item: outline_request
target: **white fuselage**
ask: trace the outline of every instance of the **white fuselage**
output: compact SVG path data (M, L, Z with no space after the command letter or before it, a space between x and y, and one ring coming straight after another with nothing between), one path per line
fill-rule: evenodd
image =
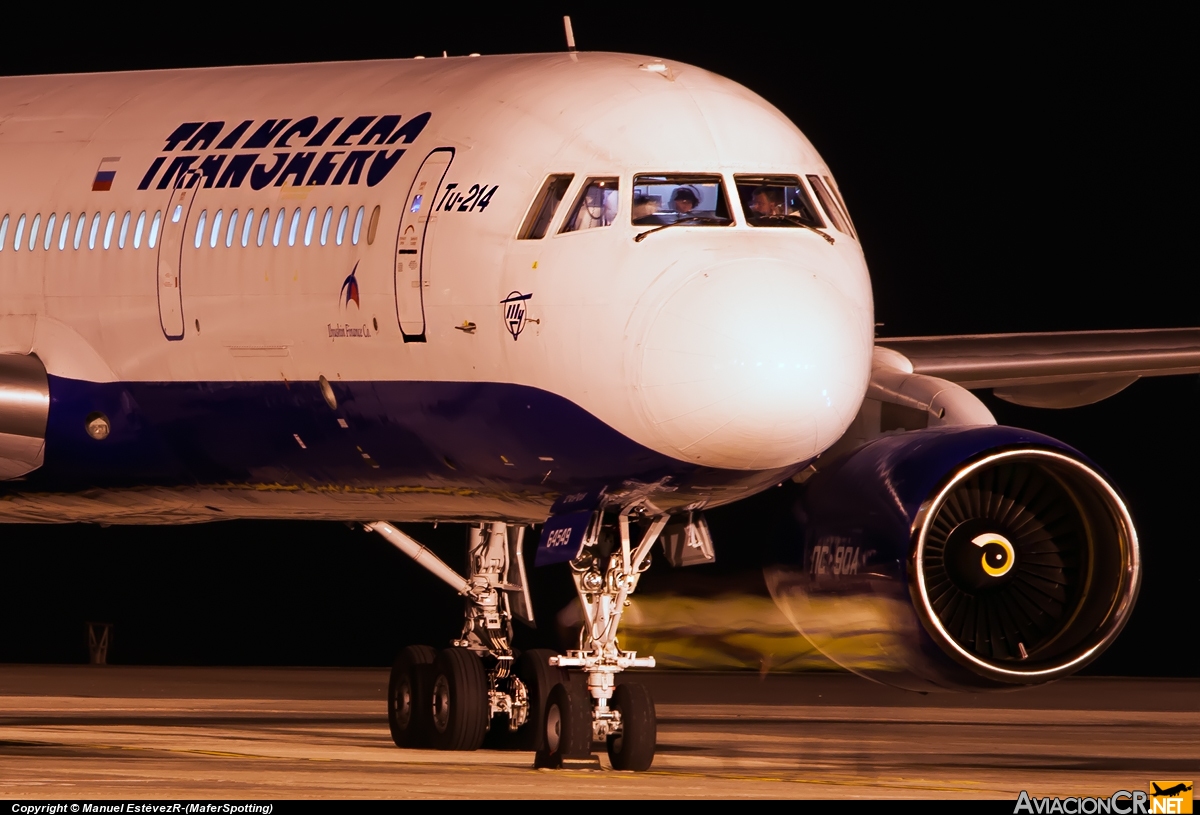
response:
M735 194L737 174L819 176L832 183L826 164L795 126L767 102L739 85L694 67L627 55L583 53L189 70L0 79L0 354L37 354L51 379L44 468L0 487L0 519L153 521L155 517L361 517L364 501L392 501L366 517L542 517L557 492L638 482L682 507L721 503L762 488L840 438L860 407L870 373L874 310L860 244L825 221L833 245L812 229L751 227ZM633 177L640 173L719 174L733 203L730 226L680 225L650 234L631 222ZM559 231L589 179L615 179L619 187L611 225L571 232ZM587 443L572 436L593 432L549 403L569 406L645 454L589 470ZM538 191L552 174L573 176L544 238L518 238ZM547 396L541 419L509 427L526 392ZM99 411L113 424L110 439L87 438L84 420ZM120 513L107 499L125 493Z

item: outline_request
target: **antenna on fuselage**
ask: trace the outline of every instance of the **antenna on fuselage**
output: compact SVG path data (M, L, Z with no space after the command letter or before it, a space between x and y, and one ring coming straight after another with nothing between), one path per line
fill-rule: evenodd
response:
M564 15L563 20L568 51L573 52L577 51L570 15Z

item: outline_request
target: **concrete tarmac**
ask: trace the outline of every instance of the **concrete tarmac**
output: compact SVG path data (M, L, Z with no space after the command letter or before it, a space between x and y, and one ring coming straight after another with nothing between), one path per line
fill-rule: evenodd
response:
M1000 798L1014 801L1022 788L1034 795L1108 795L1119 789L1147 789L1151 780L1200 777L1200 680L1075 678L1014 694L921 695L889 689L846 674L766 675L739 673L638 672L656 700L660 742L653 767L646 773L614 772L602 754L603 772L533 770L531 753L487 751L460 753L396 749L390 740L385 715L386 669L191 668L0 665L0 799L89 799L178 798L194 799L596 797L815 798Z

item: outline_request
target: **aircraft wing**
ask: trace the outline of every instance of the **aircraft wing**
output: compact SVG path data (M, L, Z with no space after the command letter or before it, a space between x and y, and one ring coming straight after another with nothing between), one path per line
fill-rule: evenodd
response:
M1038 407L1073 407L1097 402L1124 389L1141 377L1200 373L1200 328L1161 329L887 338L876 339L876 345L899 353L912 363L913 372L948 380L969 389L992 388L998 397L1017 404Z

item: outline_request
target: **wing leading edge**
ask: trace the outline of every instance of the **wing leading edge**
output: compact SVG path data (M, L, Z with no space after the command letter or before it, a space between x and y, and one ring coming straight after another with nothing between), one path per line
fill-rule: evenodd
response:
M1160 329L889 338L877 338L876 345L898 353L911 362L913 372L945 379L969 389L992 388L997 397L1013 403L1032 407L1063 408L1092 404L1115 394L1142 377L1200 373L1200 328Z

